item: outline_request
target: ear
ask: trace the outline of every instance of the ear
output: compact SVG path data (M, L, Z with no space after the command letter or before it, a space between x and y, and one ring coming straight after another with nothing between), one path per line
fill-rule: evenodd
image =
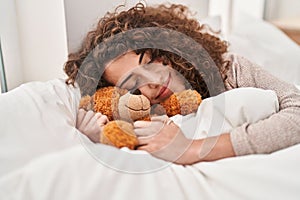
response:
M198 108L198 107L202 101L201 95L195 90L188 89L181 92L172 94L168 99L161 103L160 103L166 111L166 114L170 117L178 114L185 115L196 112Z
M180 114L182 115L186 115L197 112L197 110L202 101L202 98L200 94L195 90L188 89L177 94L177 99L179 103L180 107Z
M79 109L81 109L81 108L87 111L89 110L93 110L92 101L93 98L91 96L87 95L83 97L82 97L79 104Z

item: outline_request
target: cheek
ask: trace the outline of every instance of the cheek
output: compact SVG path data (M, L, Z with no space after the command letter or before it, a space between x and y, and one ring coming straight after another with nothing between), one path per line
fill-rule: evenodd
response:
M107 68L104 73L103 76L105 80L114 85L117 85L119 81L123 79L125 74L127 74L130 69L130 68L121 66L123 65L117 65L115 64L108 67Z
M130 52L132 53L128 53L113 61L112 63L108 64L103 75L104 79L111 83L115 85L122 79L123 79L126 74L138 66L138 61L139 57L134 53Z
M187 81L181 74L176 73L172 73L173 79L172 77L171 89L175 92L179 92L186 89L186 86L185 85Z
M114 85L116 84L116 81L118 78L115 73L110 72L110 70L105 70L104 75L103 73L103 78L110 83Z

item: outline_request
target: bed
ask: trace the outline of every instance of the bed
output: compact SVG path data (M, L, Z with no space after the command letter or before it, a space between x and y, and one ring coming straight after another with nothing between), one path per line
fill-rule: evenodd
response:
M35 82L27 83L7 93L0 96L0 158L1 162L0 171L0 199L30 200L63 199L77 200L82 199L232 199L299 199L300 173L300 144L270 154L252 155L224 159L212 162L203 162L187 166L178 165L159 160L144 152L140 151L133 152L125 148L120 150L106 145L92 143L75 128L76 115L80 94L78 88L66 86L61 78L45 82ZM245 56L264 67L272 73L300 88L300 48L276 28L265 22L246 17L247 26L241 26L246 22L242 21L238 29L232 31L228 38L231 43L231 50ZM274 48L274 40L278 42ZM274 49L282 49L280 53ZM263 111L255 113L261 115ZM260 30L260 34L255 30Z
M188 166L177 165L160 160L143 151L134 151L124 148L120 150L110 146L92 143L75 128L75 117L80 96L78 88L68 87L61 78L45 82L34 82L25 84L0 97L1 112L1 136L0 145L1 149L0 194L1 199L92 199L225 199L269 199L281 199L285 198L296 199L299 195L300 173L298 169L300 144L268 155L252 155L225 159L213 162L204 162ZM265 111L265 117L278 109L276 97L272 91L252 94L247 91L237 99L235 94L231 97L227 95L228 103L225 107L229 107L233 112L232 119L247 118L248 109L253 110L252 118L255 114L258 120ZM249 108L249 102L253 101L250 97L254 95L265 103L259 113L255 108L256 104ZM246 102L246 107L244 103L239 106L237 102ZM236 112L232 110L238 107Z

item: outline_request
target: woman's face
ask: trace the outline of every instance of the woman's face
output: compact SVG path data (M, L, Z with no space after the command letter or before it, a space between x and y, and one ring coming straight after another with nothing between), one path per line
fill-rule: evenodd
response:
M105 79L113 85L133 91L137 89L150 100L151 104L154 104L162 102L175 92L179 92L185 89L185 80L177 71L173 69L169 66L163 65L160 61L155 61L150 63L151 59L147 53L138 55L134 52L129 52L116 59L107 65L103 75Z

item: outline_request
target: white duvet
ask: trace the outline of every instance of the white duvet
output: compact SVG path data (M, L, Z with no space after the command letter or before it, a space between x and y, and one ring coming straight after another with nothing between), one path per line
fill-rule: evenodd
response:
M0 199L38 200L43 199L68 199L72 200L87 199L297 199L300 195L299 187L300 183L300 170L298 170L300 163L300 144L268 155L252 155L225 159L213 162L203 162L189 166L176 165L155 158L143 151L131 151L127 149L118 150L112 147L100 144L94 145L74 128L78 102L80 97L79 90L66 86L63 81L58 79L44 83L36 82L26 84L0 97L0 195ZM278 103L275 94L271 91L266 91L249 88L238 90L233 90L222 95L203 101L196 114L184 117L176 116L173 120L179 125L188 137L206 137L207 133L215 135L222 131L228 131L233 127L246 122L252 122L266 118L278 109ZM201 125L197 127L189 125L196 122ZM196 131L197 135L192 134Z

